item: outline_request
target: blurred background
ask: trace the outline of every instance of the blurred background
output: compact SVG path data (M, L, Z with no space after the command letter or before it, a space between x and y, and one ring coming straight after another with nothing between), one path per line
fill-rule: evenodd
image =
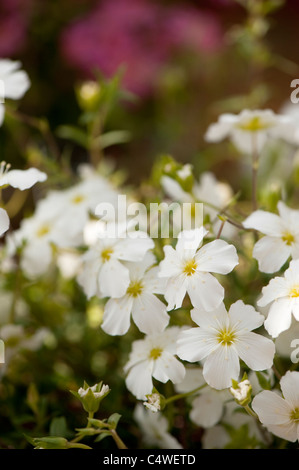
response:
M107 129L123 129L131 137L123 144L109 147L105 153L121 168L128 169L130 183L138 183L147 176L157 156L161 154L170 154L179 161L193 163L196 171L211 170L237 187L239 177L235 162L236 156L232 148L221 145L219 152L209 148L203 137L208 126L223 112L238 112L245 107L269 107L277 111L289 99L291 79L299 77L296 42L298 31L297 22L299 10L299 1L195 0L0 0L0 56L20 60L30 77L32 85L21 103L20 110L29 116L46 117L54 134L60 125L77 125L81 112L76 99L75 87L84 80L93 80L97 74L109 79L122 69L121 87L126 91L123 101L113 108L105 125ZM18 142L12 140L5 129L0 138L2 158L15 164L24 157L24 151L33 135L22 128L18 134ZM74 163L86 160L86 152L78 145L72 147L71 158Z

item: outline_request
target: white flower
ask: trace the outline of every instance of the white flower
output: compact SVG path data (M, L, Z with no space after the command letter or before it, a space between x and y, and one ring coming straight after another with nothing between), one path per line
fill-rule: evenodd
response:
M38 182L44 182L47 178L47 174L35 168L31 168L24 170L10 170L10 165L3 161L0 164L0 187L8 185L21 190L25 190L30 188Z
M231 187L228 184L217 181L216 177L210 172L205 172L201 174L199 182L195 182L193 187L191 193L184 191L179 183L169 176L162 176L161 183L166 195L175 201L181 202L180 210L174 211L173 220L175 227L181 227L182 220L181 209L183 212L183 216L191 216L192 223L195 222L192 212L187 212L193 209L195 203L199 202L203 203L203 216L208 215L212 225L214 233L218 233L221 223L217 215L223 209L226 207L233 195ZM225 237L231 237L235 232L235 228L229 224L225 224L221 234Z
M278 337L280 333L290 328L293 314L296 320L299 321L299 260L291 260L289 267L285 272L283 277L276 277L270 280L269 284L262 289L262 297L257 301L258 306L263 307L271 303L267 318L265 321L264 325L269 334L274 338Z
M43 206L38 203L34 215L30 217L23 219L19 229L12 234L11 247L15 248L21 246L24 241L26 246L22 249L21 266L27 276L34 278L45 273L49 269L50 265L53 260L53 249L52 245L58 245L63 243L65 234L56 228L56 216L43 210Z
M30 81L27 73L22 70L19 70L21 65L20 61L14 61L7 59L0 59L0 80L3 85L4 96L0 96L0 98L7 98L16 100L21 98L30 87ZM5 110L4 105L0 103L0 125L3 123Z
M137 405L134 411L134 417L140 428L142 432L143 436L144 444L149 447L157 447L161 449L182 449L182 445L168 432L169 425L167 420L165 416L160 413L153 413L145 409L141 405Z
M132 350L130 354L129 360L124 369L128 374L126 378L126 385L129 391L139 399L145 400L147 395L152 393L153 385L153 378L161 382L165 383L169 380L174 383L178 383L182 381L185 373L185 369L182 363L178 359L174 357L176 353L176 343L180 328L176 327L170 327L163 332L147 336L141 340L133 341Z
M101 385L101 383L99 388L99 384L95 384L95 385L85 388L80 387L78 390L78 394L79 394L81 398L84 398L87 394L90 390L95 398L100 398L107 394L110 389L108 385Z
M134 232L135 238L130 237L122 238L102 238L82 256L83 268L77 279L88 298L96 295L99 297L108 297L119 298L125 296L127 290L130 284L130 278L129 269L121 261L130 261L137 262L142 260L147 252L154 247L154 242L145 232L137 231Z
M212 387L218 389L230 388L233 379L238 381L240 370L239 358L243 360L251 370L265 370L272 366L275 349L274 343L269 339L261 335L256 334L251 331L263 325L264 317L251 306L245 304L240 300L232 305L228 313L222 303L214 312L206 312L202 310L193 309L191 313L192 319L200 328L192 328L184 331L179 335L177 353L180 358L191 362L195 362L204 360L203 371L204 380Z
M250 153L254 151L260 152L263 148L269 138L278 137L283 137L288 139L290 134L290 126L294 124L291 117L276 114L271 110L249 110L245 109L239 115L231 114L223 114L219 117L218 122L210 125L206 133L205 137L208 142L218 142L228 137L230 137L233 142L241 152Z
M105 332L111 335L123 335L128 331L130 324L130 319L131 315L139 330L147 334L163 331L169 322L169 317L167 313L165 304L158 299L154 294L163 294L164 291L161 279L157 278L158 267L151 267L157 261L152 253L148 252L145 256L144 260L138 263L124 263L129 270L130 282L125 295L119 298L113 298L109 299L105 306L102 327Z
M210 428L220 421L223 415L225 401L229 400L230 396L227 390L223 390L219 391L211 388L207 385L204 379L201 368L194 368L192 369L186 369L186 374L182 383L175 385L175 388L178 393L187 393L201 387L200 389L189 397L187 399L191 401L190 421L203 428Z
M30 168L26 170L10 170L10 165L3 161L0 164L0 188L9 185L15 188L22 190L28 189L38 182L43 182L47 179L47 175L39 170L34 168ZM8 215L6 211L2 208L0 208L0 236L4 234L8 230L10 223ZM1 67L1 60L0 62L0 69Z
M161 261L159 276L163 278L167 278L167 282L165 292L165 298L168 303L168 310L181 307L186 293L189 295L191 302L194 307L202 308L208 311L218 307L224 297L224 289L215 277L211 273L228 274L238 263L238 257L235 247L222 240L215 240L205 245L198 250L198 248L207 232L203 227L197 229L188 231L184 231L179 234L175 250L172 246L164 246L165 259Z
M253 400L252 407L259 417L260 421L265 425L270 432L283 439L293 442L299 439L299 372L293 371L294 372L289 371L281 378L280 383L283 397L279 396L276 392L265 390L258 394Z
M294 259L299 258L299 210L295 210L288 208L281 200L278 204L278 209L279 215L261 210L253 212L243 223L245 228L257 230L265 234L255 245L253 251L253 256L258 260L260 272L272 273L280 269L290 256Z

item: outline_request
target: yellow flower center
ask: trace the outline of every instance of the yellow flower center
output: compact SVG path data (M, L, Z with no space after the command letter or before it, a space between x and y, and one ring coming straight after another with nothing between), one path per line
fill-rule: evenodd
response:
M47 234L48 234L50 230L50 226L46 224L45 224L41 226L40 227L37 231L36 233L37 237L41 238Z
M103 262L106 262L110 260L111 256L112 252L113 254L113 249L111 248L105 248L101 253L101 257Z
M140 295L143 289L143 285L141 281L132 281L129 286L127 290L127 294L135 298L139 295Z
M234 332L226 329L220 331L217 337L218 342L222 344L223 345L228 345L228 346L232 345L235 339L235 335Z
M157 360L161 355L163 351L161 348L154 348L150 351L149 358L152 359Z
M71 202L75 204L80 204L85 198L86 197L80 194L77 194L79 195L75 195L72 199Z
M295 286L290 289L289 296L292 297L299 297L299 285L298 285L296 286Z
M190 276L194 274L196 270L197 266L197 264L194 259L190 259L192 260L187 261L184 266L183 269L183 273L187 275L188 276Z
M291 412L290 416L290 420L293 421L299 421L299 409L297 408L296 408Z
M261 118L259 116L255 116L246 122L238 124L237 127L243 130L251 132L255 132L267 129L267 128L272 127L272 123L263 122Z
M294 241L295 240L293 235L291 233L287 232L283 234L282 239L287 245L291 245Z

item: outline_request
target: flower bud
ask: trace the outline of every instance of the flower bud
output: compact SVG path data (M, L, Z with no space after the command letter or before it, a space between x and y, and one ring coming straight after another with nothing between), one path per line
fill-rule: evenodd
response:
M232 386L230 389L230 391L234 397L237 403L242 406L246 406L251 400L251 394L252 388L250 383L248 379L246 378L239 383L237 381L233 380L232 381Z

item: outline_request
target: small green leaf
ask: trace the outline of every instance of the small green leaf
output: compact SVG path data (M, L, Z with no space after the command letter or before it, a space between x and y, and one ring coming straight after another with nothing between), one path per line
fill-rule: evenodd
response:
M56 436L67 437L67 425L65 417L56 417L52 419L50 426L50 436Z
M103 440L105 438L111 436L111 433L109 432L104 432L100 434L95 440L95 442L99 442Z
M108 424L110 424L113 429L116 429L118 423L120 418L121 418L121 415L117 413L113 413L108 419Z

